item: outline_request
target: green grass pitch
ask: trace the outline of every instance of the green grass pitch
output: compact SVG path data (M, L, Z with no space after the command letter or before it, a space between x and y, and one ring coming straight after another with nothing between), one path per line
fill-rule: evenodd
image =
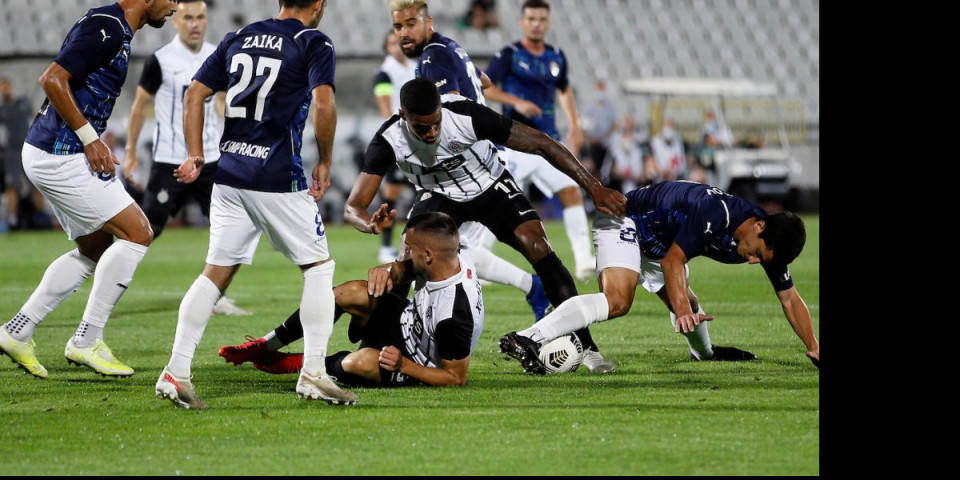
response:
M296 376L268 376L247 365L233 368L217 356L219 346L242 342L244 334L263 335L298 306L301 284L299 272L263 240L253 266L243 267L229 292L239 306L254 311L254 317L212 317L194 363L195 386L211 409L202 412L184 411L154 397L154 385L171 349L180 299L202 267L207 245L206 230L168 230L149 252L106 329L106 339L117 355L137 370L136 376L124 380L104 379L67 364L61 352L80 319L92 280L41 324L35 336L39 360L50 370L48 381L29 378L3 357L0 366L0 471L3 475L80 474L234 475L243 474L341 475L358 474L564 474L819 474L819 373L805 357L803 345L790 329L760 266L728 266L700 258L691 263L691 281L708 313L718 316L710 328L715 344L745 347L761 358L749 363L691 363L683 338L673 332L665 309L656 297L641 290L629 316L592 327L603 353L619 365L616 373L600 377L585 371L542 378L523 374L516 362L503 360L496 350L499 335L527 326L533 318L520 292L499 285L485 288L486 328L472 359L467 387L446 389L356 390L361 402L353 408L298 401L294 392ZM48 263L72 247L61 232L0 235L0 323L13 316L38 283ZM375 261L378 239L342 226L327 229L337 268L336 283L364 277ZM810 307L819 333L819 217L807 218L808 246L791 269L800 293ZM569 266L573 261L561 224L547 224L554 246ZM329 351L349 349L345 325L337 325ZM529 271L519 255L500 245L496 251ZM581 293L597 291L594 283L578 285Z

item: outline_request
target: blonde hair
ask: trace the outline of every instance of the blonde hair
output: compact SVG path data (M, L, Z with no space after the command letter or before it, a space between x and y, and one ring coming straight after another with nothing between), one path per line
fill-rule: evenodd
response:
M427 0L389 0L389 7L391 12L393 12L410 8L420 8L426 10L428 10Z

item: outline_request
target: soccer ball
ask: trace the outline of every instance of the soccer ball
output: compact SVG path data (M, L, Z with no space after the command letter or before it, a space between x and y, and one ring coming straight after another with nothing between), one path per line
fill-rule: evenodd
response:
M553 373L562 373L575 371L581 363L583 358L583 347L581 342L575 334L572 334L560 337L540 347L539 353L539 357L548 372Z

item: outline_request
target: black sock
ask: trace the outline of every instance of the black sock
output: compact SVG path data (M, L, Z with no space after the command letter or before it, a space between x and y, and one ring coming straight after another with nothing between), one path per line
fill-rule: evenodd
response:
M364 378L347 372L343 369L342 364L343 359L351 353L350 351L341 351L335 354L329 355L325 358L325 362L327 374L336 378L338 382L357 387L377 387L376 383Z
M393 227L392 225L382 231L381 236L381 243L383 247L392 247L392 241ZM387 210L388 212L392 211L395 207L396 203L394 200L385 200L383 203L387 204Z
M554 252L532 265L535 271L541 277L547 297L555 308L568 299L578 295L575 283L571 275ZM599 351L593 339L589 329L585 328L575 332L586 350Z
M304 336L300 315L300 311L299 309L290 315L286 321L275 329L274 332L278 340L285 346L290 344L300 339Z

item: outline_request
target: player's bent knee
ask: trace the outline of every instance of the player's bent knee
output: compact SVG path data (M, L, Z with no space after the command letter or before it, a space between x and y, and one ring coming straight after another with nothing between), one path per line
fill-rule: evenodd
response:
M627 296L620 292L612 291L614 292L604 292L608 302L609 310L609 319L618 318L626 315L629 311L633 302L633 296Z
M341 363L342 367L345 372L371 380L380 381L379 364L379 352L374 349L366 348L352 353L344 358Z

